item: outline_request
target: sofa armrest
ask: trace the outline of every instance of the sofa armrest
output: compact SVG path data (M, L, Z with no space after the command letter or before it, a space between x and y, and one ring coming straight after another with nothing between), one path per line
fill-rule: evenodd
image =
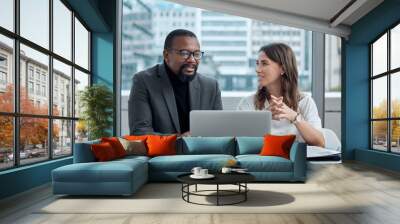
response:
M307 166L306 159L306 154L307 150L306 145L305 143L295 142L294 142L291 148L290 153L290 159L293 163L293 177L295 181L305 181L306 179Z
M93 140L95 141L91 141L80 143L76 143L74 144L73 163L78 163L95 162L96 160L91 150L91 145L100 143L100 141L98 140Z

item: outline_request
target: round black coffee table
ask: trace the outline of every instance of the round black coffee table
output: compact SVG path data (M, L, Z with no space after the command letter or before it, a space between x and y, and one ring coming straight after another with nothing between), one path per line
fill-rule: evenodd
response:
M191 173L186 174L178 175L177 180L183 184L181 189L182 193L182 199L187 202L190 203L202 205L217 205L217 206L238 204L247 200L247 193L249 190L246 184L255 180L255 178L253 175L246 173L231 173L225 174L219 173L213 174L215 177L211 179L194 179L190 177ZM190 196L216 197L216 204L207 204L197 203L190 200ZM220 203L221 197L231 197L234 196L241 196L239 200L229 203ZM216 190L198 190L196 185L216 185ZM237 190L226 190L220 189L220 185L234 185L238 186ZM190 186L194 186L192 185L196 186L194 191L190 191ZM206 194L204 193L215 192L215 194Z

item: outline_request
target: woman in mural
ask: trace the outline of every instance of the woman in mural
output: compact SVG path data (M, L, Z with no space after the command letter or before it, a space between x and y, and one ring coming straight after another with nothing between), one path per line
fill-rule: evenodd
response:
M268 110L272 112L272 125L271 134L276 135L283 135L292 134L296 135L298 140L306 142L308 145L312 145L324 147L325 143L324 137L321 130L321 120L319 116L315 102L310 96L300 92L298 88L298 73L296 59L294 54L291 48L285 44L279 43L275 43L261 47L256 64L256 71L258 78L259 87L256 93L242 99L237 107L238 110Z

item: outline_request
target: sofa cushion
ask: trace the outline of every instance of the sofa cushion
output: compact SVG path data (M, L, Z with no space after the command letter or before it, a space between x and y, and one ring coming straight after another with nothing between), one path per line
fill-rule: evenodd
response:
M282 136L275 135L271 135L267 134L264 138L264 144L262 149L260 153L260 155L265 156L278 156L283 157L287 159L290 159L290 150L293 143L295 141L296 135L280 135Z
M100 162L113 160L118 158L115 151L110 143L106 142L104 142L97 144L93 144L91 145L91 149L96 159L96 161L100 161Z
M132 141L137 140L146 141L148 136L149 135L127 135L123 136L124 139Z
M235 143L233 137L184 137L182 143L182 154L188 155L211 154L219 154L234 155L235 151Z
M176 153L176 145L177 135L162 136L158 135L151 135L146 139L148 150L148 156L154 157L155 156L171 155L175 155Z
M212 172L218 171L226 164L229 159L236 159L230 155L222 155L210 154L208 155L186 155L164 156L154 157L149 160L149 170L153 172L156 171L171 172L169 171L180 172L191 172L192 167L202 167L208 169Z
M118 138L119 137L103 137L101 140L103 144L103 142L107 142L111 145L114 150L115 154L118 157L116 158L121 158L126 156L126 152L123 146L120 142Z
M117 160L105 162L79 163L63 166L53 170L53 181L64 182L127 182L132 181L132 176L134 172L142 172L147 169L142 168L147 166L146 162L142 160L138 159L123 159L121 160Z
M238 161L241 168L247 168L249 172L292 172L293 170L293 163L289 160L282 157L272 156L249 155L239 155L235 157Z
M127 140L123 138L118 138L123 147L126 152L126 155L139 155L143 156L147 155L147 149L144 141L138 140Z
M237 142L236 155L251 154L258 154L260 153L264 143L264 138L262 137L237 137L236 140Z

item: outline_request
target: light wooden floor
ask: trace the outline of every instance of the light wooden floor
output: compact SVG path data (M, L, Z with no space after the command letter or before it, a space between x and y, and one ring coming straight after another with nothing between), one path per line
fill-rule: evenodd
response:
M400 174L391 172L357 163L347 163L341 164L313 164L309 165L308 182L318 184L335 193L347 201L362 201L368 204L361 213L355 214L149 214L34 214L35 209L53 200L49 185L40 187L31 191L0 202L0 223L26 223L30 224L71 223L78 223L133 224L184 224L217 224L224 223L233 224L244 223L248 224L269 223L303 223L307 224L320 223L359 223L400 224Z

